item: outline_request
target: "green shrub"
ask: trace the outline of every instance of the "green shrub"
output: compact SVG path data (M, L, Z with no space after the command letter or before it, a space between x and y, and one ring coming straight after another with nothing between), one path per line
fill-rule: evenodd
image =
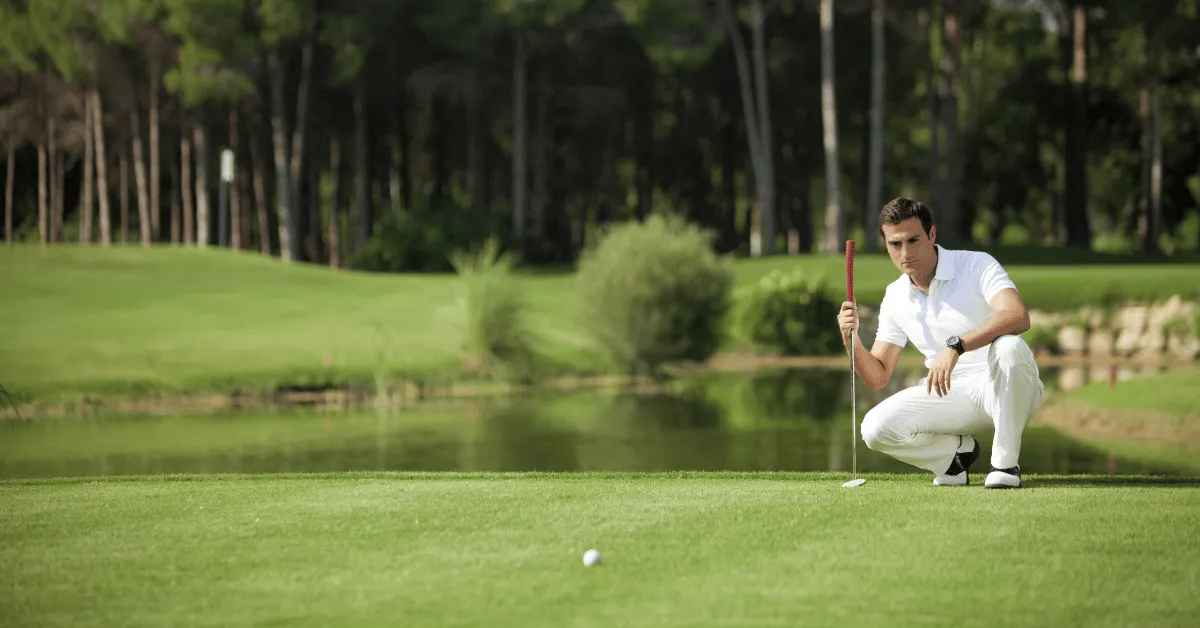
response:
M457 251L450 256L450 261L462 280L464 290L460 312L464 329L463 352L464 368L468 374L513 379L524 379L531 375L536 365L535 337L528 323L529 309L518 282L512 271L514 261L511 255L501 253L497 240L489 239L475 251Z
M1058 338L1058 326L1051 324L1044 324L1034 325L1021 336L1035 353L1045 351L1055 354L1059 353Z
M509 218L496 212L462 207L449 202L435 205L421 204L398 211L387 210L375 223L372 237L363 249L349 260L350 267L359 270L382 272L449 272L453 269L449 259L454 251L478 248L495 233L506 234Z
M740 294L738 324L742 336L758 347L788 355L822 355L843 352L843 347L836 321L841 303L834 300L824 278L809 277L799 271L786 272L774 270Z
M605 355L626 373L656 374L663 364L676 360L701 361L711 356L721 343L734 278L727 262L716 255L712 246L712 234L678 218L654 214L643 223L632 222L619 224L606 231L598 242L583 253L577 278L585 326Z

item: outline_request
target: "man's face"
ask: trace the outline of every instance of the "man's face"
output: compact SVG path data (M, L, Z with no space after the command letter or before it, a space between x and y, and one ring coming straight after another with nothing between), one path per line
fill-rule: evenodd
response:
M919 219L914 217L895 225L883 225L882 229L886 247L893 262L900 271L914 278L922 278L930 272L936 263L935 250L936 227L931 226L930 233L926 234Z

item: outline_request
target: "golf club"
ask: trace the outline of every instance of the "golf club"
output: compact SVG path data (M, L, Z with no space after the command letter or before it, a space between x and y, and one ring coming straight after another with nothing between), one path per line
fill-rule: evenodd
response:
M853 329L850 336L850 367L851 389L851 401L852 411L851 416L852 438L852 467L853 479L844 483L842 487L856 487L865 484L866 480L857 478L857 427L856 398L856 378L854 366L854 349L857 329ZM854 284L853 269L855 240L847 240L845 250L846 278L846 301L854 302Z

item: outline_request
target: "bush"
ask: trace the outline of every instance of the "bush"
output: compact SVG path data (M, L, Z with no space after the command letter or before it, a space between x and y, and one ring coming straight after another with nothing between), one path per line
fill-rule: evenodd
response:
M843 352L843 346L836 321L841 303L832 298L823 278L810 278L798 271L787 273L775 270L763 277L742 295L739 321L742 334L756 346L789 355L822 355Z
M597 245L589 247L582 257L578 277L585 327L609 359L626 373L656 374L663 364L675 360L702 361L711 356L721 344L734 278L727 263L716 255L712 246L712 234L678 218L654 214L643 223L631 222L618 225L605 232Z
M469 374L514 379L525 379L534 371L536 359L534 335L528 324L528 305L512 272L513 257L502 253L496 239L489 239L475 251L457 251L450 256L450 261L462 280L464 289L460 312L464 329L463 356L464 368Z
M1034 325L1027 331L1022 336L1033 351L1034 353L1045 352L1056 354L1060 352L1058 341L1058 333L1059 327L1056 325L1043 323L1043 324Z
M436 205L418 205L398 211L385 210L374 226L373 235L364 248L350 260L349 265L353 269L381 272L449 272L453 270L450 258L454 251L478 248L495 233L507 233L508 218L496 212L462 207L449 202Z

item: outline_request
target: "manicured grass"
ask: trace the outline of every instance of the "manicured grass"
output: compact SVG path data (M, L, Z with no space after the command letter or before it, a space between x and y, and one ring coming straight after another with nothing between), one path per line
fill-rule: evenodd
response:
M1067 395L1066 400L1084 403L1097 408L1134 412L1150 411L1191 418L1200 423L1200 367L1187 367L1167 371L1160 374L1119 382L1111 389L1107 383L1096 382L1073 391Z
M181 390L328 384L354 379L368 380L379 370L406 377L442 378L458 376L462 335L458 285L450 275L377 275L334 271L304 264L288 265L250 253L193 249L59 246L47 248L0 246L0 330L0 382L18 398L71 399L81 394L114 395ZM1011 273L1033 308L1054 309L1096 302L1112 285L1128 296L1158 297L1195 292L1200 264L1054 267L1010 266ZM523 277L547 358L547 373L593 371L603 367L578 321L575 282L570 273L533 273ZM739 285L747 285L773 269L802 268L828 277L832 291L840 292L844 263L840 256L801 256L735 262ZM864 304L878 303L885 286L899 275L886 257L861 255L856 264L857 297Z
M1031 476L1019 491L988 491L978 487L935 489L925 476L872 476L863 488L842 489L845 474L347 474L312 476L206 476L0 483L0 608L1 625L372 625L605 626L788 625L827 626L944 625L991 628L998 625L1194 626L1200 619L1200 541L1187 531L1200 527L1197 480ZM585 569L580 558L589 547L601 551L602 565Z

